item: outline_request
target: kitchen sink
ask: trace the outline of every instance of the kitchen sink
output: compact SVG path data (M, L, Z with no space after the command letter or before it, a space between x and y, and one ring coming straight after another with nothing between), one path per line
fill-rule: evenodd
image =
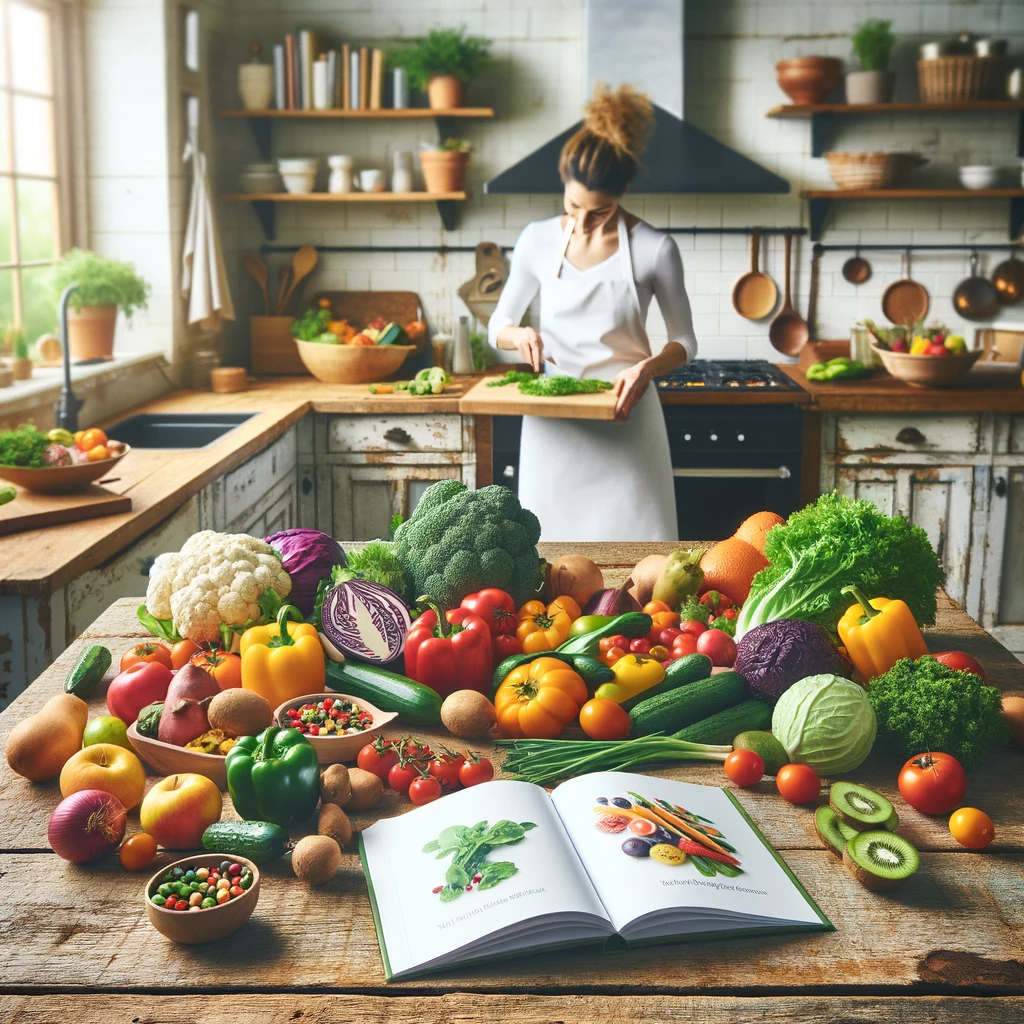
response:
M106 428L106 435L133 447L151 449L196 449L205 447L220 439L257 413L168 413L164 414L140 414L126 418Z

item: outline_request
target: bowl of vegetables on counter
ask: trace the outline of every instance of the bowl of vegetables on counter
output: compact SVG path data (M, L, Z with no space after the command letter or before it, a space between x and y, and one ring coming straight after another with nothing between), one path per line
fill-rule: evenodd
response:
M981 349L969 350L963 337L952 333L943 324L924 326L921 322L911 325L901 325L891 328L881 328L867 320L866 325L873 339L872 347L881 360L886 371L911 386L926 388L940 388L960 385L982 353Z
M275 713L275 725L300 731L316 749L320 765L326 765L355 760L367 741L398 717L397 713L382 711L363 700L333 691L307 695L287 701L278 707Z
M106 475L116 463L130 451L130 446L109 438L98 427L72 433L62 428L55 428L45 433L30 425L23 425L13 430L0 431L0 477L33 493L62 494L84 491L95 481Z

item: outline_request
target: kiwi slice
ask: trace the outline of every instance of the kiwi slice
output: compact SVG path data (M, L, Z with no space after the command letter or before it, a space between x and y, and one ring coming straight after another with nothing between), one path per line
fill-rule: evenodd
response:
M868 788L852 782L835 782L830 789L830 806L839 820L859 831L885 828L894 813L894 808L886 798Z
M894 832L898 830L900 822L899 815L894 808L891 815L883 825L884 829L890 832Z
M756 730L751 730L738 734L733 741L734 749L751 749L760 755L764 763L766 774L774 776L785 765L791 763L791 759L780 741L771 732Z
M815 829L826 850L838 857L842 857L844 849L849 839L858 834L856 830L846 825L840 821L829 806L820 806L815 810L814 821Z
M919 854L915 847L902 836L884 830L873 830L858 833L848 841L843 852L843 861L852 874L866 888L873 891L890 891L899 888L919 867Z

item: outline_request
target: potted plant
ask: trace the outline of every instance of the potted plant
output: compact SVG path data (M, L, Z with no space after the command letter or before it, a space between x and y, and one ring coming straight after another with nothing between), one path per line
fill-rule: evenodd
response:
M117 311L120 307L129 321L137 309L146 309L150 287L130 262L107 259L88 250L72 249L61 258L55 266L51 281L55 298L70 284L78 284L70 298L68 313L68 339L71 358L76 361L112 358Z
M492 62L489 39L465 35L465 28L432 30L427 36L412 41L392 54L390 62L393 66L403 68L412 87L426 91L431 109L456 109L462 106L466 86L485 67Z
M30 378L32 371L32 362L29 356L28 344L22 329L18 327L11 327L7 332L7 341L12 353L11 368L15 380L24 380Z
M419 157L427 193L441 193L461 191L465 184L466 170L472 147L466 140L447 138L434 150L420 151Z
M870 18L859 25L851 38L852 47L859 61L861 70L847 73L845 81L847 104L870 104L891 102L895 75L887 69L896 38L891 31L891 21Z

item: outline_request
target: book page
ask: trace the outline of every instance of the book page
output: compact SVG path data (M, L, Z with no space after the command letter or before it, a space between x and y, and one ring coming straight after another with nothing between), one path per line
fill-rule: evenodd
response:
M590 774L561 784L551 799L618 933L647 915L692 908L695 927L709 931L711 922L719 921L721 927L736 927L778 923L822 924L824 920L722 789L633 774L614 772Z
M584 925L595 937L612 932L604 910L544 789L518 781L495 781L457 792L397 817L381 820L362 832L363 853L390 976L396 976L449 958L462 960L500 951L500 945L484 940L527 923L549 924L538 919L567 914L566 925ZM558 934L545 927L546 942L558 941Z

